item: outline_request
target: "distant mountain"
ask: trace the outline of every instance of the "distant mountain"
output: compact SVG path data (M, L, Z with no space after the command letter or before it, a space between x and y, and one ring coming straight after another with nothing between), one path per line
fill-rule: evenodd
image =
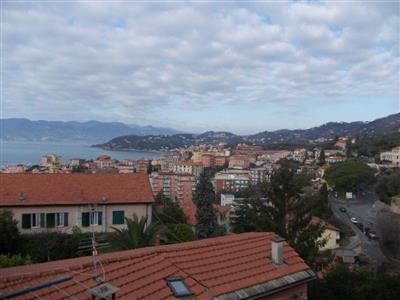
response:
M0 140L17 140L40 141L60 141L64 140L87 141L94 143L103 142L111 139L116 136L127 135L135 135L139 136L148 135L170 135L178 133L175 129L147 126L129 125L117 122L108 123L95 121L81 122L44 121L33 121L21 118L11 118L9 119L0 119Z
M241 136L228 132L219 132L209 131L198 135L192 134L176 134L168 136L162 135L149 135L145 136L131 135L126 135L114 138L107 143L95 145L97 147L112 150L150 150L171 149L185 147L202 144L217 144L222 142L227 144L233 146L239 143L252 143L266 146L287 144L287 145L312 143L316 140L322 138L330 139L336 136L372 136L380 134L396 133L400 133L400 112L371 122L352 122L348 123L342 122L330 122L318 127L314 127L309 129L266 131L251 135Z
M391 115L369 122L359 122L361 121L347 123L345 122L330 122L320 126L302 130L280 130L271 132L267 131L245 137L246 141L260 144L304 142L305 141L315 140L321 138L332 138L336 136L342 137L347 136L369 136L377 134L382 134L400 131L400 113Z

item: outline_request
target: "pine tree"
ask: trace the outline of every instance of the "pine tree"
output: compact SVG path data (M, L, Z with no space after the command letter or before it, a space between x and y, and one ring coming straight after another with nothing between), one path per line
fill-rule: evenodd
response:
M237 204L236 212L232 222L234 227L234 232L255 231L272 231L287 239L288 242L306 261L311 263L318 251L319 246L323 245L323 241L317 241L322 234L322 228L317 224L311 224L312 215L312 211L309 199L299 196L300 191L299 187L294 180L294 171L284 168L274 174L268 187L266 193L267 202L263 202L259 199L247 199Z
M197 186L196 191L194 195L194 200L196 204L197 208L196 213L196 233L198 238L205 238L210 237L215 235L218 227L216 214L214 209L213 204L215 200L215 196L213 187L209 177L203 173L200 177Z
M319 165L321 166L325 164L326 163L325 152L323 148L320 153L319 160Z
M321 187L318 194L315 196L315 200L312 207L313 213L313 215L319 217L323 219L325 219L331 216L333 214L332 213L330 209L328 195L327 185L324 183Z

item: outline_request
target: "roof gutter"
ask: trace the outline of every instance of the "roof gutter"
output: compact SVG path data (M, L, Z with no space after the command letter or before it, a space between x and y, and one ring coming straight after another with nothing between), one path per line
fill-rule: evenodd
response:
M306 271L302 271L292 274L270 281L239 290L234 292L221 295L214 298L216 300L243 300L241 299L252 300L261 299L266 296L272 295L280 292L312 281L316 279L315 273L310 269Z

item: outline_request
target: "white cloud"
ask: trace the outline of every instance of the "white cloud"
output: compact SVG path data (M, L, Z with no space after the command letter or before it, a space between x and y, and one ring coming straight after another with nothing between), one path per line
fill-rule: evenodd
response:
M3 15L3 75L4 81L3 104L3 116L24 116L48 119L97 119L127 121L153 121L151 115L155 108L163 107L167 111L171 106L194 110L219 104L227 105L263 102L296 102L311 98L323 101L366 95L395 97L399 95L399 4L391 2L311 3L307 2L222 4L218 3L154 3L146 5L129 2L100 3L83 1L75 3L6 3Z

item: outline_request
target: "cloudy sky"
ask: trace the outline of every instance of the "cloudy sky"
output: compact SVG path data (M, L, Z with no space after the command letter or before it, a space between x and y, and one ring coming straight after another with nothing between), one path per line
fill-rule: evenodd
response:
M143 125L170 126L184 131L227 130L239 133L247 133L285 128L306 128L332 121L370 120L400 111L399 94L399 38L400 10L398 1L361 1L294 2L272 1L243 2L179 1L126 2L105 1L10 1L2 0L2 77L3 81L1 118L24 117L32 119L118 121Z

